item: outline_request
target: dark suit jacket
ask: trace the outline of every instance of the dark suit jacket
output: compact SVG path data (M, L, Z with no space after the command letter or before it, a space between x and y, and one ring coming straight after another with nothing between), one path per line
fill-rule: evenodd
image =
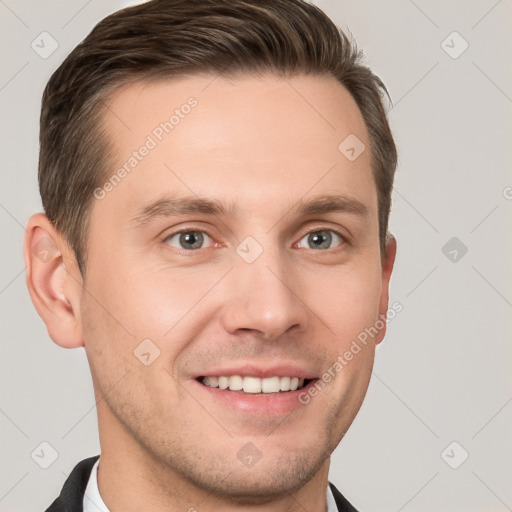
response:
M99 455L84 460L77 464L65 482L60 494L45 512L83 512L83 501L85 490L87 486L92 468L99 457ZM342 495L334 486L331 482L330 486L334 496L339 512L358 512Z

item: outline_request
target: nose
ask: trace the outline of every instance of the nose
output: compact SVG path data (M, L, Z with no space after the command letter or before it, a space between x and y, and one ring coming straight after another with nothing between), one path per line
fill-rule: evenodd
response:
M272 341L293 330L298 332L307 329L307 324L309 317L309 311L301 295L302 291L293 273L293 266L285 261L285 256L277 249L272 251L266 250L253 262L249 263L236 255L233 268L224 284L224 303L222 321L225 330L231 334L238 334L242 331L252 331L259 337L265 340Z

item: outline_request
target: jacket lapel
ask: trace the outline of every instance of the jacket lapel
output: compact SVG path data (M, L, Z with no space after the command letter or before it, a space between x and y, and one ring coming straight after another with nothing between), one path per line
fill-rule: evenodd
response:
M93 465L98 460L99 455L92 457L84 460L77 464L65 482L60 494L45 512L83 512L83 501L84 495Z
M339 512L358 512L346 499L338 490L332 483L329 483L331 489L337 506Z

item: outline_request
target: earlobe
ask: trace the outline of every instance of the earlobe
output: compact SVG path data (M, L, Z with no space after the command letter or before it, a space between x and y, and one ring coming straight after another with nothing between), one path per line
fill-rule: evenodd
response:
M24 255L26 270L26 281L31 299L36 309L46 325L49 334L53 341L60 346L67 348L75 348L84 345L81 331L79 311L81 285L69 275L66 265L70 260L72 252L63 238L46 216L42 214L36 214L31 217L27 225L24 243Z
M389 235L387 241L386 250L382 264L382 282L381 295L379 307L379 317L384 323L384 328L380 330L375 339L376 344L380 343L383 339L386 332L386 328L385 324L389 301L389 284L395 261L397 249L397 241L393 235Z

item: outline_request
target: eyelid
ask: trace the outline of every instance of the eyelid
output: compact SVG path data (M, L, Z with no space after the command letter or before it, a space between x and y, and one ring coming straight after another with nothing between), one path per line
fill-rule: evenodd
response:
M195 224L187 225L188 224L183 225L179 224L180 227L174 226L166 228L159 233L156 237L165 239L176 234L186 232L196 231L208 234L211 238L209 228L199 225L193 225Z
M342 233L338 230L326 226L316 227L316 226L309 229L302 235L301 239L305 236L311 233L313 233L321 231L330 231L336 234L345 241L347 241L347 236Z

